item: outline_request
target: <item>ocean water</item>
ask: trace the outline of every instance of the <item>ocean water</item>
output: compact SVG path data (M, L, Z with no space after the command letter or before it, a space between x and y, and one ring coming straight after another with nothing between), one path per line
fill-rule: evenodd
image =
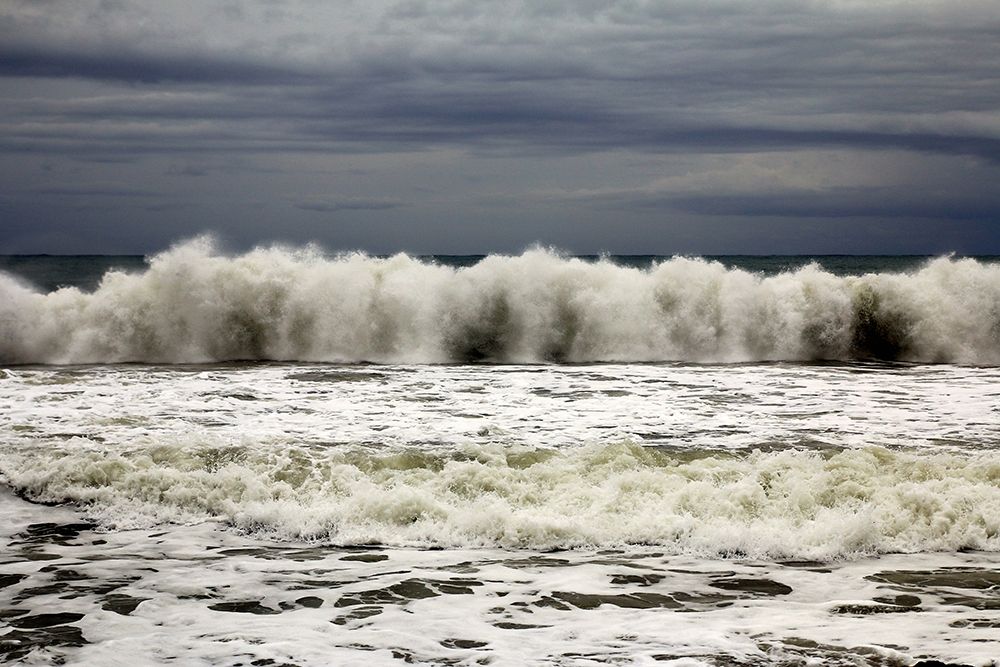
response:
M152 258L25 257L0 259L0 494L0 661L22 664L133 665L871 665L1000 664L1000 268L995 258L770 257L766 258L571 258L540 249L511 257L329 256L315 249L267 249L226 257L199 239Z

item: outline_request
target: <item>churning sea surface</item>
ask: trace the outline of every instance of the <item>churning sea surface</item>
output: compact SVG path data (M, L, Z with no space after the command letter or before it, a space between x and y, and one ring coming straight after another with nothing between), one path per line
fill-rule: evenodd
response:
M0 661L20 664L294 666L359 665L997 665L1000 650L1000 262L989 257L570 257L539 248L516 256L438 257L332 255L315 248L264 248L234 257L197 238L152 257L1 257L0 272Z

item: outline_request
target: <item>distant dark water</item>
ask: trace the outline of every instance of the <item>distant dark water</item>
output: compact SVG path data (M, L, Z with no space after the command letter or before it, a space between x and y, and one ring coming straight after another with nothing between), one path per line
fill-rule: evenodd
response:
M0 270L22 278L46 293L62 287L75 287L89 291L94 290L106 272L112 269L138 273L147 267L146 258L141 255L0 255Z
M24 279L40 290L47 292L63 287L75 287L87 291L95 289L106 272L110 270L141 272L147 268L147 257L142 255L0 255L0 270ZM728 268L739 269L764 275L774 275L815 263L834 275L857 275L869 273L895 273L916 270L933 257L924 255L707 255L705 259L719 262ZM486 255L418 255L421 260L454 267L472 266L482 260ZM655 262L669 259L671 255L607 255L603 257L621 266L646 268ZM1000 261L1000 255L970 256L982 262L995 263ZM594 255L575 256L588 261L598 261L602 256Z

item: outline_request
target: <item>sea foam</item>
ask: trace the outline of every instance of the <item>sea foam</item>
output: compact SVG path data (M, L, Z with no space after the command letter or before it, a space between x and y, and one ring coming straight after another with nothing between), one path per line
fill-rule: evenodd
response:
M151 258L144 273L109 272L91 294L67 287L44 295L0 273L0 363L93 363L116 362L192 363L242 359L259 360L420 363L486 361L505 362L846 360L877 359L1000 365L1000 267L967 259L938 258L913 273L839 277L813 265L767 278L702 259L675 257L642 269L562 257L547 250L530 250L518 256L490 256L467 268L441 266L401 254L386 259L354 254L331 257L314 248L267 248L232 257L219 254L208 239L195 239Z
M535 549L653 545L672 553L705 557L810 558L827 560L891 552L955 551L961 549L1000 550L1000 466L995 455L913 454L872 447L828 452L786 451L738 455L711 451L670 453L631 444L591 445L570 450L470 445L450 452L343 450L159 442L112 454L99 443L78 438L49 452L40 445L3 459L4 480L32 500L83 502L88 514L110 527L124 528L219 519L253 533L281 539L314 539L329 543L522 548Z

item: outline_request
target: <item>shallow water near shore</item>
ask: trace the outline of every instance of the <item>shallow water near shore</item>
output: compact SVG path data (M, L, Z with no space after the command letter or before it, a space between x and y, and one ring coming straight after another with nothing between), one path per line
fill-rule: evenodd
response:
M992 553L890 555L844 562L713 560L669 556L653 548L556 551L478 549L344 548L305 543L278 544L236 534L213 523L140 531L102 532L68 508L41 508L7 495L1 500L11 534L5 535L0 616L12 629L0 639L0 656L6 661L48 665L66 658L72 664L316 665L413 663L450 665L507 664L846 665L903 665L943 658L964 664L985 664L1000 651L998 575Z
M998 370L991 368L869 363L498 365L400 366L232 363L203 366L19 366L2 372L0 476L12 491L1 495L4 549L0 564L0 660L28 664L217 665L440 664L912 665L930 661L987 666L1000 652L1000 447Z

